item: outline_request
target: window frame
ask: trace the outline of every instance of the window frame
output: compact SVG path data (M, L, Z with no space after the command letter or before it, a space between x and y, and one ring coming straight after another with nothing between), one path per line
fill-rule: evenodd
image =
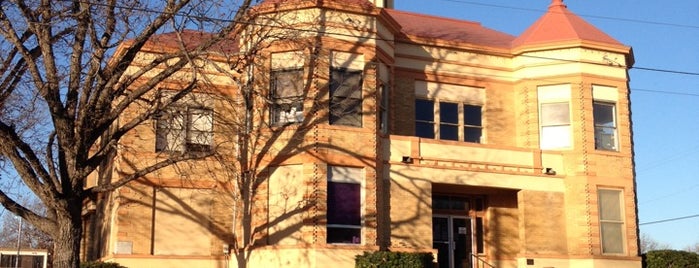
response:
M380 133L384 135L388 133L389 125L389 95L388 87L384 83L379 86L380 103L379 101L379 127Z
M155 128L155 152L176 153L174 152L187 153L207 153L213 151L214 141L214 109L203 105L189 105L177 102L162 109L156 117ZM202 111L208 119L208 129L203 130L195 129L194 120L192 117L196 111ZM191 141L193 132L198 132L200 137L204 133L207 143L199 143ZM172 133L177 136L171 138ZM181 122L172 122L176 120Z
M604 188L598 188L597 191L598 209L600 240L600 250L603 255L621 255L626 254L627 248L625 241L626 241L626 234L625 230L626 226L624 204L624 192L622 189ZM603 198L603 192L615 193L618 204L618 208L614 208L612 209L617 210L619 219L607 219L604 217L610 213L605 210L602 198ZM605 245L612 237L605 237L605 234L609 234L605 230L605 226L611 226L609 225L615 226L619 232L617 234L620 245L616 245L621 251L606 251L610 249Z
M342 67L331 67L330 70L328 115L329 124L363 128L363 92L364 74L363 70L354 69ZM350 86L350 90L346 93L350 96L337 94L338 90L348 86L344 84L349 75L359 75L358 85ZM335 76L337 73L342 74L341 81L336 81ZM342 109L338 116L335 111L338 107ZM353 96L355 92L358 92L358 97ZM346 119L349 117L356 117L358 118ZM349 100L349 105L342 105L348 103Z
M539 121L540 141L539 141L541 149L550 150L566 149L570 149L573 147L572 126L572 120L571 105L570 101L566 100L565 101L561 100L562 101L551 101L543 102L539 104ZM545 105L559 105L564 103L567 107L567 123L553 123L547 124L544 119L545 119L544 108ZM563 146L557 144L553 144L546 146L544 141L545 135L545 129L558 129L566 126L567 130L567 135L566 140L567 144Z
M610 101L594 100L593 103L593 118L595 141L595 149L605 151L615 152L619 151L618 130L617 116L617 112L616 103ZM611 112L612 126L605 126L601 124L598 124L597 111L597 105L611 106ZM611 130L611 136L612 141L611 148L607 148L599 145L601 138L598 136L599 130Z
M270 116L270 121L272 125L277 126L291 124L300 124L304 118L304 84L303 80L304 72L304 68L300 67L296 68L273 69L270 74L270 102L271 102L269 110ZM297 75L296 86L301 88L296 88L297 95L281 96L278 85L277 75L290 74ZM282 107L288 105L288 110Z
M356 245L363 245L365 240L364 237L364 217L364 182L364 169L362 168L327 165L327 184L326 189L327 193L326 202L326 244L333 244ZM357 224L334 223L330 217L332 208L330 201L333 197L330 190L332 184L339 184L352 185L359 188L358 189L359 198L356 210L358 211L359 223ZM331 234L332 230L358 230L358 237L353 237L350 242L344 241L331 241ZM344 176L340 173L344 172L360 177L359 178ZM333 175L337 172L338 175Z
M460 103L455 102L443 101L438 102L439 111L438 122L438 132L440 140L445 140L460 141L462 136L460 128L462 127L461 120L463 114ZM454 138L446 137L447 133L452 134L453 131L456 131ZM452 121L444 121L448 117L452 117L456 120ZM451 112L455 111L457 114L446 114L447 111Z
M415 129L414 136L431 139L456 141L481 144L484 142L483 137L483 105L465 102L460 102L445 100L431 99L416 97L414 103L415 115L414 119L415 125ZM457 119L456 123L452 122L444 122L442 119L443 115L443 106L448 104L456 105ZM479 107L480 125L467 124L466 120L468 116L466 107ZM423 102L432 106L432 119L418 119L418 102ZM457 135L457 139L443 138L443 127L456 127ZM418 126L420 124L432 126L432 136L419 135ZM478 141L468 140L467 137L467 129L478 129L479 138Z
M463 111L460 113L463 117L462 124L461 129L463 137L462 139L464 142L479 143L483 143L483 105L477 105L473 104L463 103L461 106ZM467 114L466 107L479 107L479 120L478 125L470 124L467 123ZM467 133L467 129L472 130L477 130L479 136L478 141L473 141L467 140L468 136Z

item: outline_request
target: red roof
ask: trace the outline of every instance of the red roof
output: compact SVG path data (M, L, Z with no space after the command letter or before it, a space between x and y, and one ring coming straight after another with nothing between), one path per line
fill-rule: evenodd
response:
M321 5L326 3L324 2L331 3L335 3L348 6L358 6L363 9L370 10L375 8L375 5L367 0L264 0L255 7L257 8L262 8L267 7L272 5L276 6L289 4L302 3L308 3L316 5Z
M578 16L569 11L566 5L564 5L562 0L553 0L547 13L545 14L516 39L512 43L513 48L524 46L542 45L570 41L590 41L622 46L624 45Z
M192 49L199 45L203 42L213 38L213 34L201 31L185 29L181 32L171 32L154 35L149 39L148 44L153 46L165 48L179 48L181 42L186 49ZM207 50L212 51L226 53L234 53L240 50L236 39L225 38L212 46Z
M386 12L402 26L401 32L405 35L438 40L460 42L480 46L487 46L499 48L509 48L511 43L515 37L511 35L484 27L480 24L476 22L439 17L401 11L390 9L385 9Z

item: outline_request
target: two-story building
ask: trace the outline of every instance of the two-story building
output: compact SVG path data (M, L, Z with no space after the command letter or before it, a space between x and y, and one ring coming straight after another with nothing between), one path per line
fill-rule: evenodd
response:
M353 267L355 255L374 250L434 252L438 267L640 267L628 70L634 62L632 50L571 12L561 0L552 0L546 13L519 36L498 32L474 22L394 10L392 1L342 0L265 0L253 9L255 20L227 51L239 54L256 49L255 65L234 75L219 73L222 68L210 68L211 82L228 101L197 92L168 108L168 112L123 138L121 148L112 162L102 168L98 179L114 179L138 166L171 152L220 150L222 156L161 169L108 195L86 210L85 258L115 261L129 267L236 267L240 262L252 267ZM244 109L237 93L243 82L249 80L256 109L246 112L255 119L244 130L232 124ZM168 50L168 34L144 47L143 58ZM177 92L178 83L173 81L158 92L165 96ZM250 45L251 36L265 36L265 46ZM227 64L222 50L209 64ZM187 38L196 39L199 34L186 31ZM233 249L248 245L241 255Z

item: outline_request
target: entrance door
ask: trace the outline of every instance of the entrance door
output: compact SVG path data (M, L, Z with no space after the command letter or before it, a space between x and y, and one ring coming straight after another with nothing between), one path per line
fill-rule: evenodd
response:
M473 245L471 219L466 217L454 216L433 216L433 248L438 250L437 262L440 268L471 268L471 256Z

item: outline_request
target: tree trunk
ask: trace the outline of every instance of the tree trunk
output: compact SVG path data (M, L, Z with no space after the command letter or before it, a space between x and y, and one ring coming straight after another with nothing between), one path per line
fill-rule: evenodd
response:
M57 216L57 236L54 236L54 250L52 258L53 268L79 268L80 264L80 249L82 230L82 225L80 211L78 208L77 214L74 208L66 214L59 213Z

